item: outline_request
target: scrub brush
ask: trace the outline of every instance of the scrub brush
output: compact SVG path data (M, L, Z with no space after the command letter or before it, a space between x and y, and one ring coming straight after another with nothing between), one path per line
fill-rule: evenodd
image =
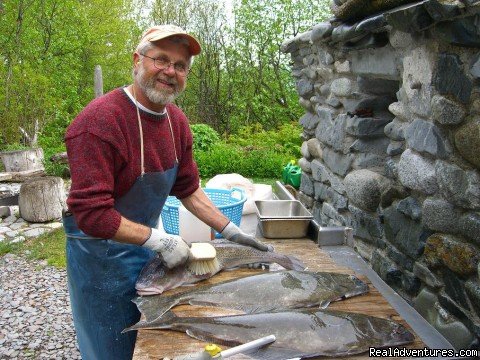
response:
M195 275L203 275L209 273L214 274L220 270L220 264L216 256L216 252L215 247L208 243L192 243L191 245L189 258L187 264L188 269Z

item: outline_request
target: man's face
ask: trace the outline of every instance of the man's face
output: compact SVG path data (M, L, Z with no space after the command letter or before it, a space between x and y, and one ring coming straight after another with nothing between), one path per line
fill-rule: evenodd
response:
M157 46L145 52L144 56L140 56L140 62L137 66L135 79L140 88L151 102L155 104L164 105L171 103L184 91L186 84L186 76L178 75L173 64L187 64L190 57L188 50L183 45L179 45L166 40L161 40L156 43ZM159 69L155 66L155 62L152 58L156 59L159 58L172 62L169 66L163 69Z

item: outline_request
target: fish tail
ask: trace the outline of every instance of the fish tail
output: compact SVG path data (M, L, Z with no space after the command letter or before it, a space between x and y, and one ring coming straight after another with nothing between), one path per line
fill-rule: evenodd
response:
M164 314L177 305L181 302L181 298L179 295L175 296L151 295L153 296L139 296L132 300L136 304L139 311L144 315L147 322L151 322L164 316Z
M293 270L300 271L307 269L306 268L305 264L299 259L293 256L283 255L280 256L279 255L275 262L282 266L283 267L289 270Z
M123 333L134 330L143 329L153 328L158 329L169 329L172 325L178 318L172 311L167 311L161 318L151 322L144 320L142 320L135 324L129 327L125 328L122 332Z
M145 328L144 325L149 323L145 322L147 321L139 321L139 322L131 326L124 329L121 333L123 334L127 332L140 329Z

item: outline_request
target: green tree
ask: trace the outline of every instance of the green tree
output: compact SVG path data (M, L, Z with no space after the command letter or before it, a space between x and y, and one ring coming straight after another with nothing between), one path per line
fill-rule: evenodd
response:
M235 2L234 10L234 23L230 30L230 45L227 50L229 87L232 91L231 98L239 104L231 116L230 126L234 131L240 126L259 122L267 129L275 128L283 123L298 119L301 112L298 102L298 98L288 64L290 59L280 51L281 44L286 40L295 36L300 32L308 30L315 24L322 20L329 14L327 1L269 0L242 0Z
M104 92L131 82L132 52L143 28L151 24L172 23L182 26L197 37L202 44L203 51L195 60L188 79L189 89L177 101L194 123L207 123L223 136L240 131L244 125L260 124L263 130L278 129L280 125L297 120L301 112L286 56L280 52L280 44L328 16L327 1L320 2L291 0L233 0L233 14L226 14L224 3L212 0L10 0L1 3L0 14L0 149L20 141L19 125L32 134L36 120L41 128L40 143L48 155L49 149L62 150L64 129L75 116L93 97L93 71L96 64L103 66Z
M179 1L167 0L156 0L151 14L153 23L173 23L183 27L197 36L202 45L203 52L196 58L189 79L188 91L177 101L193 122L202 122L212 126L220 133L235 133L243 125L259 123L266 129L276 128L283 123L298 119L302 111L298 103L298 98L288 64L289 58L279 50L283 42L310 28L329 14L328 1L268 0L233 1L233 14L228 16L222 3L212 0L183 0Z
M62 129L93 96L93 69L97 63L103 67L105 90L130 82L132 40L139 33L135 18L134 5L132 1L116 0L90 0L81 2L74 0L11 0L4 3L4 11L0 13L0 101L0 140L0 147L20 141L19 125L31 132L37 119L42 130L50 122L60 120ZM62 142L63 135L56 140Z
M200 122L208 124L217 129L221 129L227 115L223 94L225 72L223 68L224 58L222 51L225 40L224 30L227 24L223 3L213 0L183 0L179 1L167 0L157 0L154 4L151 15L153 23L158 24L171 23L180 26L196 36L202 47L202 53L196 57L188 78L188 90L176 101L188 115L192 122Z

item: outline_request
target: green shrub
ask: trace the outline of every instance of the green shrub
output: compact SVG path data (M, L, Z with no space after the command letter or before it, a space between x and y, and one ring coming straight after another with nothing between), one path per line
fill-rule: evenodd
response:
M225 173L239 172L238 170L242 157L242 152L241 147L229 145L223 142L218 142L207 151L199 150L194 150L194 156L198 166L201 178L216 176L214 175Z
M58 111L54 119L45 125L39 136L39 145L43 148L45 159L44 164L45 170L48 175L63 177L67 173L68 164L54 163L49 159L52 155L66 151L64 140L65 131L70 122L70 116L66 113Z
M10 151L23 150L30 149L26 145L18 143L9 143L11 144L6 144L1 147L0 151Z
M50 176L54 176L63 177L61 178L69 177L68 165L67 164L59 163L55 163L49 160L51 155L55 154L53 153L47 158L46 156L44 166L45 169L45 173Z
M223 142L219 142L207 151L198 150L194 153L201 177L206 178L212 177L218 174L231 173L238 173L245 177L249 178L253 177L258 178L280 178L283 166L291 159L291 155L279 153L272 149L257 149L251 150Z
M297 159L301 157L300 152L301 140L300 136L301 128L297 123L287 123L280 126L278 130L265 131L260 124L242 127L238 134L232 135L225 141L209 141L210 147L194 145L194 155L202 178L207 178L224 173L238 173L245 177L266 178L280 178L283 167L292 159ZM201 137L194 137L194 143Z
M249 177L280 178L282 169L284 165L290 158L289 154L284 154L276 152L273 148L268 150L250 150L252 151L245 150L240 172L242 176Z
M190 126L193 136L193 149L196 150L206 151L212 148L212 146L219 142L220 140L219 134L211 127L205 124L193 124Z
M231 135L228 140L229 143L235 144L244 147L248 147L256 149L274 149L280 153L289 154L295 158L301 158L300 149L302 141L300 136L302 129L298 123L294 122L289 122L281 125L278 129L265 131L261 124L257 123L249 126L245 126L241 127L237 134Z

